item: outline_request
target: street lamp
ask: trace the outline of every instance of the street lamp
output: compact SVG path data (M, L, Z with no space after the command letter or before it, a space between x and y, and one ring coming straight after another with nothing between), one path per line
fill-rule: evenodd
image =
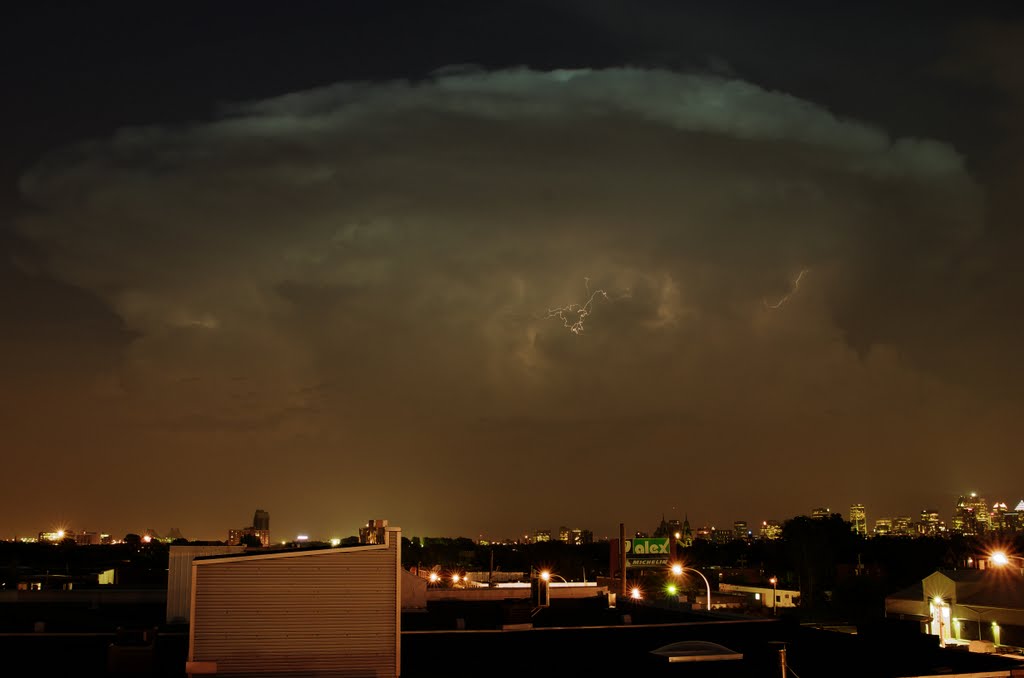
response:
M556 577L564 583L568 583L566 579L562 576L551 572L548 570L542 570L540 573L540 578L546 582L550 582L552 577Z
M777 593L776 595L778 578L774 576L769 579L769 581L772 585L773 591L773 607L772 605L773 612L773 616L777 615L776 614L777 602Z
M690 571L696 573L703 579L706 586L707 594L707 610L711 612L711 596L710 585L706 577L698 570L694 568L684 566L680 563L673 563L671 566L671 573L675 576L681 576L686 571Z
M1024 557L1016 555L1012 555L1003 550L997 550L990 553L989 556L990 563L998 567L1004 567L1010 564L1012 558L1024 562Z

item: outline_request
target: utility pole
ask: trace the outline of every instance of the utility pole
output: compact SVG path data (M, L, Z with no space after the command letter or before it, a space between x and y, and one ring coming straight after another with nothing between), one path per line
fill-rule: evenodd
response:
M785 642L774 641L768 643L770 647L777 650L779 665L781 672L781 678L786 678L787 674L786 655L786 646Z
M621 576L620 587L620 594L624 600L626 596L626 571L627 567L626 558L625 531L624 523L620 523L619 528L619 560Z

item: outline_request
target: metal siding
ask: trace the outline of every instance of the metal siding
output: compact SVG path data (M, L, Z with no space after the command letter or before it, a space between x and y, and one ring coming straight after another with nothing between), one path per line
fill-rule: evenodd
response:
M203 562L196 568L195 593L192 622L194 639L190 654L194 661L216 661L219 673L331 672L335 675L397 676L398 619L399 593L396 572L399 535L391 532L388 547L374 549L314 551L296 557L237 559Z
M166 622L171 623L188 620L191 597L191 562L195 557L244 552L245 546L225 546L221 545L199 546L172 545L169 550L168 577L166 612Z

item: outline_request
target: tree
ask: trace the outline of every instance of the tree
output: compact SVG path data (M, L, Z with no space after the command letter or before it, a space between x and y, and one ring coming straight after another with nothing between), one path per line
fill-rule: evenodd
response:
M813 609L821 607L826 600L825 592L834 586L836 579L837 562L848 561L854 551L853 544L855 538L849 524L838 514L833 514L828 518L811 518L807 516L798 516L784 523L782 534L787 554L794 569L797 573L801 596L801 606Z

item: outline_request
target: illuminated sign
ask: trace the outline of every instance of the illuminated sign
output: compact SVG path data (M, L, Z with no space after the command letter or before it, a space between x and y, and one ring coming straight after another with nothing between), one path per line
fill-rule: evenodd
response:
M624 540L627 560L627 567L659 567L667 565L670 555L669 538L637 538Z

